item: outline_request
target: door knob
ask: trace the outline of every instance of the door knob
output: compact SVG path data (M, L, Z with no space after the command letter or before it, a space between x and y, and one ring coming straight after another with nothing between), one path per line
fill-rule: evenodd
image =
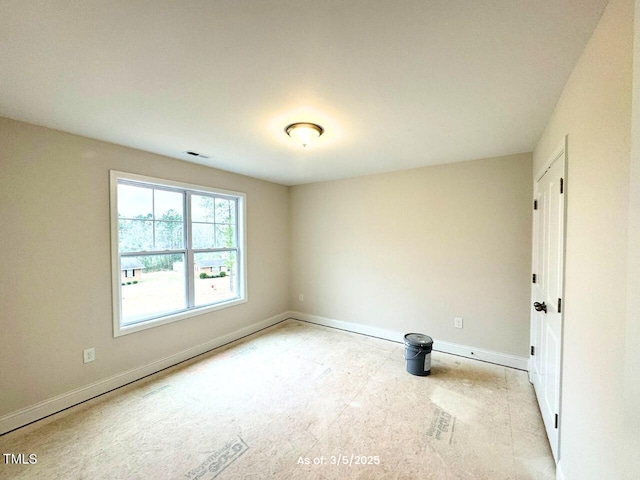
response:
M544 311L546 314L547 312L547 307L545 303L544 302L540 303L538 302L534 302L533 306L536 311Z

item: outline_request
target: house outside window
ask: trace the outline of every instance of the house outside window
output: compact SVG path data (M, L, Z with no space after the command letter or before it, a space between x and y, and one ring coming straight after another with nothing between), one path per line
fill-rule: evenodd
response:
M120 172L111 171L111 206L114 336L118 336L246 302L245 211L245 194ZM214 268L202 269L203 264Z

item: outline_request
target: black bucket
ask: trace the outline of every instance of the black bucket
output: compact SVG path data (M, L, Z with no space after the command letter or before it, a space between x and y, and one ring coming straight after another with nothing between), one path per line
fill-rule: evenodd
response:
M426 376L430 374L431 364L431 354L433 342L432 338L426 335L417 333L409 333L404 336L406 369L408 373L419 376Z

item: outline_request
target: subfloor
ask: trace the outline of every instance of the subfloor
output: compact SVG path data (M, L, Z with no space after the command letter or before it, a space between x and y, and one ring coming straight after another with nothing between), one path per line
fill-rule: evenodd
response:
M0 437L0 453L37 454L37 463L29 465L7 465L0 461L0 478L67 479L270 479L555 479L554 465L532 388L525 372L436 352L432 353L432 374L426 378L407 374L403 359L404 347L400 344L288 319L276 326L28 426Z

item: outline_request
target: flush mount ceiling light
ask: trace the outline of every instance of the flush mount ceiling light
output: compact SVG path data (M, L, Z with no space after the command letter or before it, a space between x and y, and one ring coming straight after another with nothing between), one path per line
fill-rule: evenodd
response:
M285 132L292 138L300 143L305 147L323 134L324 130L321 126L313 123L293 123L285 128Z

